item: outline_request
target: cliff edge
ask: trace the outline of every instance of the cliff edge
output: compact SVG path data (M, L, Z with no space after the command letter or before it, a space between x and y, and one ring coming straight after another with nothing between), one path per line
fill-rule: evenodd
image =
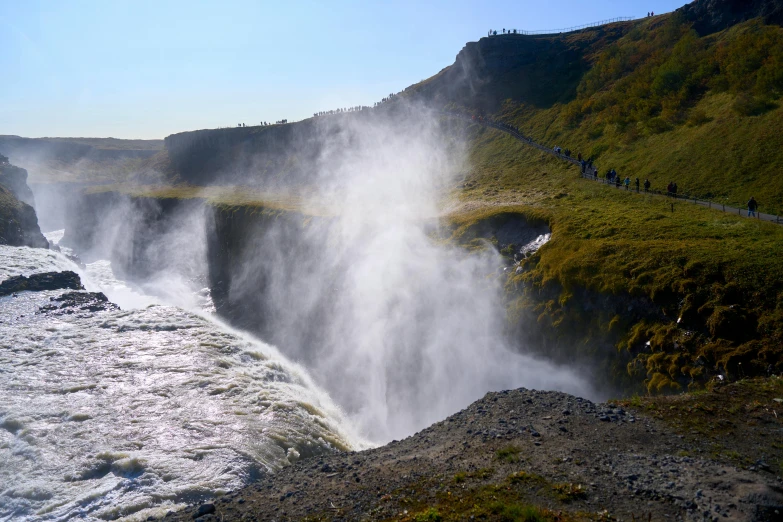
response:
M33 200L33 194L26 182L27 174L25 170L12 165L8 161L4 156L0 155L0 244L14 246L27 246L35 248L49 248L48 242L41 232L35 210L31 205Z
M24 169L10 164L4 156L0 155L0 183L12 192L17 199L31 206L35 206L33 193L27 183L28 177L28 172Z

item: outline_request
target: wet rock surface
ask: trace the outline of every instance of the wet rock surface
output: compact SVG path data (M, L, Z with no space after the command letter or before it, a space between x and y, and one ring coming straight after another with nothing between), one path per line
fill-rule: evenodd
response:
M65 289L78 290L84 290L80 278L76 273L69 271L51 272L30 275L29 277L25 276L17 276L11 277L0 283L0 296L4 296L23 291L40 291Z
M222 496L213 502L215 511L208 514L201 504L166 516L166 520L299 520L309 517L315 520L414 520L430 505L451 519L488 519L478 509L463 504L477 502L478 492L493 488L493 496L512 495L514 499L578 519L695 520L780 520L783 516L783 481L774 473L754 465L744 470L710 458L704 445L684 439L656 419L610 404L599 404L565 394L521 389L489 394L466 409L402 441L395 441L374 450L305 460L238 491Z
M81 313L87 313L87 314L105 311L120 310L119 306L110 302L104 294L99 292L69 292L56 297L50 298L51 304L43 306L39 309L38 313L53 315L67 315Z

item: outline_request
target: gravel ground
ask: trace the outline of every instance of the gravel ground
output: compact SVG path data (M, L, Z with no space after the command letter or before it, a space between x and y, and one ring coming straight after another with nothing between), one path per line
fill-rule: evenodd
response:
M466 409L402 441L394 441L377 449L305 460L218 499L166 515L166 520L195 520L206 522L221 520L451 520L490 519L525 520L499 511L487 511L481 502L489 498L538 506L547 520L783 520L783 480L766 464L741 469L712 459L703 445L675 432L659 420L610 404L597 404L565 394L521 389L489 394ZM757 427L765 437L783 443L783 432L778 424Z

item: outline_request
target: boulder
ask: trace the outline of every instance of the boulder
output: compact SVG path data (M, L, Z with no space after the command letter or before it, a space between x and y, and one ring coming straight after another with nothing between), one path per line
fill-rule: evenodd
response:
M121 309L117 305L109 301L105 294L98 292L68 292L56 297L50 297L51 304L39 308L38 313L53 315L69 315L81 312L92 313L103 311L111 311Z
M39 291L64 289L79 290L84 290L79 277L76 273L69 271L62 272L51 272L35 274L28 277L24 276L17 276L11 277L0 283L0 297L23 291Z

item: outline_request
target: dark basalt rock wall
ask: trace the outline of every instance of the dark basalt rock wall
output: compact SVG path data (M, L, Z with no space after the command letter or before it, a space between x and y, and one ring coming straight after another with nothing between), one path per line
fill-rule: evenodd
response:
M172 167L181 179L193 184L203 185L215 182L226 183L237 182L270 185L278 187L296 185L312 176L315 164L324 146L315 120L306 120L295 124L227 129L200 130L175 134L165 138L165 145Z
M26 246L34 248L49 248L49 243L40 231L35 210L30 206L17 200L8 190L0 185L0 244L12 246Z
M191 239L187 235L195 232L189 221L199 219L205 210L203 199L191 199L136 197L114 192L103 192L83 195L74 209L66 217L66 232L61 244L74 248L87 261L95 259L109 259L118 275L130 279L144 279L179 261L187 263L190 252L188 247L203 241L203 234L199 234ZM185 270L189 267L176 267Z
M27 172L4 161L0 166L0 244L12 246L27 246L37 248L49 248L48 242L41 232L35 210L31 205L33 200L33 194L26 182Z
M307 216L298 212L241 206L240 207L214 208L208 238L208 277L213 301L219 314L228 319L232 324L259 334L266 340L282 345L292 340L276 338L276 325L284 324L295 300L290 302L287 293L296 287L300 275L307 272L313 263L320 263L328 238L329 218ZM312 307L312 316L300 329L299 345L309 345L317 340L319 328L323 323L323 315L329 313L332 296L322 295Z
M783 25L783 0L697 0L677 10L694 23L694 29L702 35L709 34L720 31L747 20L760 17L768 24Z
M15 196L19 200L33 207L35 206L33 193L27 183L28 174L25 169L10 164L0 165L0 184L9 189Z
M235 326L255 333L266 341L292 352L302 361L317 356L325 325L330 324L336 297L327 291L316 297L306 310L292 314L292 307L302 305L295 295L312 273L318 273L338 289L343 278L351 277L351 267L334 265L323 271L324 253L330 246L332 218L308 215L300 212L249 205L211 205L201 200L184 201L149 198L134 198L116 193L90 194L80 206L83 210L80 220L67 228L66 237L87 251L108 237L100 230L107 224L116 224L111 237L122 237L121 247L102 253L113 262L113 267L131 279L140 278L160 268L161 240L176 221L176 215L189 205L206 215L198 241L206 241L205 286L209 287L217 313ZM607 391L635 388L639 383L628 376L625 367L631 359L628 353L617 351L617 343L629 321L636 318L660 318L662 311L647 299L629 296L606 295L575 288L570 304L550 310L564 290L555 284L538 289L509 282L507 286L508 314L507 336L514 343L555 362L580 364L585 372L601 376ZM516 212L495 216L466 228L459 241L466 244L494 242L499 250L511 245L521 246L548 232L546 223L528 219ZM616 315L626 320L608 333L604 327ZM518 274L522 268L509 267L509 274ZM300 318L292 327L292 316Z

